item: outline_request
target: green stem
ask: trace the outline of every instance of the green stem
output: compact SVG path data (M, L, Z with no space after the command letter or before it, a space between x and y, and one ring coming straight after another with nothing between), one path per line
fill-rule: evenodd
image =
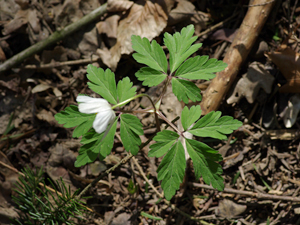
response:
M157 110L154 103L149 95L145 94L139 94L134 96L133 97L128 99L113 106L112 105L112 109L116 109L114 108L124 105L137 98L143 97L147 97L150 101L152 105L154 114L155 114L156 125L158 133L160 130L160 125L157 114ZM149 110L148 112L150 112Z

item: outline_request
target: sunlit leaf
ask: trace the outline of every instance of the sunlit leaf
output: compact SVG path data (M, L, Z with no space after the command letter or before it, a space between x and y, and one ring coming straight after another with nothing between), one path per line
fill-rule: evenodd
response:
M60 112L55 115L55 119L57 120L59 124L64 124L64 127L69 128L77 126L74 130L73 133L73 137L79 137L86 133L92 126L94 120L96 116L96 114L88 114L80 113L78 110L78 106L77 106L72 105L68 107L64 109L66 110Z

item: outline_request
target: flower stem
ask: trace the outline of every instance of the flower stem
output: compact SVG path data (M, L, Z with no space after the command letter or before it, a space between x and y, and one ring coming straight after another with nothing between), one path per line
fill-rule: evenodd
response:
M152 105L154 114L155 114L156 125L158 133L160 130L160 125L157 114L157 110L154 103L149 95L145 94L139 94L134 96L133 97L128 99L113 106L112 105L112 109L116 109L114 108L124 105L137 98L143 97L147 97L150 101ZM150 112L149 110L148 112Z

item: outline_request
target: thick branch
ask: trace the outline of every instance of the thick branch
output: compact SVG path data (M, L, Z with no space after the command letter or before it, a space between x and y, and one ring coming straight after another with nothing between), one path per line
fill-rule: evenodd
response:
M63 29L59 31L56 31L46 39L35 44L15 55L11 58L7 60L2 64L0 66L0 73L12 68L13 67L21 63L27 58L41 51L47 47L63 39L67 36L83 27L98 18L106 12L107 5L103 3L103 5L99 7L79 20L69 25Z
M203 95L203 99L201 103L202 113L205 114L217 110L223 98L226 94L235 79L238 72L242 64L247 57L265 23L270 13L275 1L269 0L254 0L252 3L253 7L249 7L248 11L237 33L235 38L225 56L223 61L227 63L228 67L224 71L217 73L217 76L213 79L211 83Z

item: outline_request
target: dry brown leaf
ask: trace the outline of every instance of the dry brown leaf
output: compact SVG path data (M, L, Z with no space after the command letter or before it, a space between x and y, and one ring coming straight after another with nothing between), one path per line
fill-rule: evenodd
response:
M15 0L4 0L6 1L1 1L1 6L0 21L7 21L11 20L13 14L14 16L20 8L19 5L16 4L17 1Z
M239 215L244 212L247 208L247 206L245 205L237 204L234 202L228 199L225 199L219 202L219 206L216 210L216 213L217 215L228 219L233 218Z
M120 214L115 218L114 218L111 224L112 225L128 225L133 224L130 221L130 219L131 215L127 213L124 213L126 212Z
M83 17L83 14L79 7L80 1L81 0L65 0L63 6L59 5L57 5L54 11L55 13L56 11L55 20L55 24L60 27L64 27L71 23L72 23L78 20Z
M41 83L43 84L39 84L34 87L31 92L34 93L42 92L50 88L51 88L51 86L47 84Z
M137 35L148 38L150 40L159 35L166 26L167 22L170 4L174 4L174 0L170 1L163 0L159 1L144 1L139 1L132 5L129 12L127 17L120 21L117 31L117 42L109 51L105 49L98 49L97 51L101 58L104 63L108 66L114 71L115 70L120 59L122 54L130 54L133 50L131 46L131 35Z
M119 12L128 10L134 3L134 2L127 0L108 0L107 3L107 11L112 12Z
M44 109L43 109L37 114L36 115L39 120L41 120L46 121L51 124L55 123L53 122L56 121L52 113L51 112Z
M264 69L264 65L261 65L263 64L256 62L252 62L254 63L251 63L248 70L246 74L244 74L242 78L238 81L232 94L227 100L227 104L231 104L239 102L242 97L245 97L249 103L253 103L258 93L261 88L267 93L271 92L273 81L274 83L274 78L268 71Z
M80 10L84 13L82 14L86 15L92 11L100 6L100 4L98 0L81 0L80 3Z
M190 1L184 0L180 0L182 1L179 1L176 7L177 8L172 9L169 15L168 21L168 25L174 25L187 19L191 17L195 11L195 7Z
M216 40L223 40L227 41L231 43L234 39L238 30L236 29L235 29L224 28L220 29L214 32L210 37L211 39Z
M24 25L28 23L28 17L29 9L25 9L27 10L19 10L16 14L13 20L12 19L9 23L5 24L3 29L2 32L3 35L7 35L17 30L23 26Z
M37 10L29 10L28 15L28 22L30 25L30 26L34 32L34 33L38 34L40 32L41 28L39 21L38 14Z
M115 38L116 40L117 36L118 22L120 18L120 16L118 15L114 15L109 17L104 21L102 21L96 24L96 26L99 34L104 33L110 38Z
M290 48L285 48L283 51L270 53L266 53L266 56L270 58L277 66L281 72L287 80L287 83L280 88L279 90L280 92L289 93L300 93L300 54L296 52Z

